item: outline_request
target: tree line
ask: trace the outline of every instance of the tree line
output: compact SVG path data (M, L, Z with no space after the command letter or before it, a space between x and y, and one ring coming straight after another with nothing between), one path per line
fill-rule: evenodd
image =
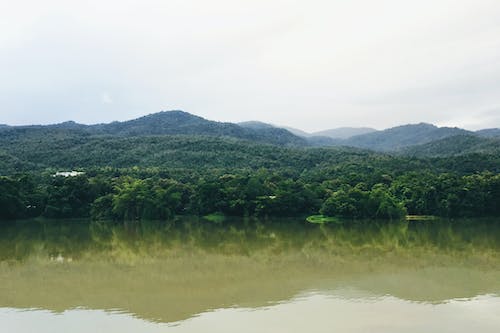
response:
M500 174L488 171L467 174L414 171L386 173L368 165L356 165L342 169L328 168L309 170L278 169L237 170L217 169L206 172L191 170L146 169L141 168L121 169L106 168L85 170L84 174L71 177L27 173L0 177L0 219L18 219L42 216L49 218L90 218L98 220L165 220L177 215L204 215L216 213L232 216L255 216L259 217L323 215L355 219L399 219L407 215L431 215L450 217L500 216Z

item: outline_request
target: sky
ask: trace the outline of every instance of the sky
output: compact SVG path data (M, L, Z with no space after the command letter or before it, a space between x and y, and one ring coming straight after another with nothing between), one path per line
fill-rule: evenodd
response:
M380 129L402 124L423 122L474 129L500 127L500 0L178 0L0 0L0 123L13 125L54 123L71 120L86 124L126 120L164 110L182 110L213 120L234 122L256 120L313 131L344 126L368 126Z

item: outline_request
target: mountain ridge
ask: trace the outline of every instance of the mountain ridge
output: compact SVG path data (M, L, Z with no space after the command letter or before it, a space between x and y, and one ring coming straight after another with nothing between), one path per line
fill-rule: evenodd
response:
M347 139L355 136L360 135L368 134L373 132L377 132L377 130L373 128L367 127L340 127L336 128L314 132L311 134L314 136L325 136L330 137L336 139Z
M164 135L191 135L202 136L231 137L239 139L286 146L290 145L299 146L307 146L306 140L300 137L296 136L284 129L278 128L268 128L256 129L246 128L233 123L212 121L180 110L174 110L172 111L164 111L121 122L116 121L109 123L105 123L89 125L79 124L73 121L68 121L58 124L44 125L10 126L2 130L3 135L8 131L39 131L46 132L51 130L58 131L62 131L66 130L85 135L139 136Z
M500 154L500 137L482 137L475 135L459 135L447 137L442 139L429 142L424 144L407 147L402 150L401 154L408 156L419 157L439 157L458 156L470 154Z
M6 140L22 136L35 137L45 135L58 137L71 135L75 138L89 136L117 136L122 137L174 135L224 137L228 137L255 142L286 146L309 146L313 147L344 146L365 149L382 152L410 152L409 147L416 147L451 137L460 136L473 136L481 139L500 137L500 129L494 128L475 131L470 131L455 127L440 127L427 123L410 124L402 125L382 130L377 130L367 127L344 127L312 133L308 133L297 129L282 127L258 121L251 121L236 123L212 121L180 110L173 110L154 113L130 120L88 125L67 121L58 124L13 126L0 125L0 139ZM457 150L452 140L439 143L439 150L446 154L451 154ZM460 141L472 147L489 147L487 142L481 143L477 142L471 146L473 139L457 141L456 146ZM419 154L426 151L434 153L434 149L423 147L421 151L416 149ZM335 138L331 136L339 135L343 131L344 138ZM368 132L352 136L355 131ZM325 133L330 135L313 135L316 133Z
M436 140L456 135L474 133L463 129L447 127L438 127L433 124L423 123L402 125L394 127L381 131L355 136L343 141L342 144L344 145L386 152L399 150L409 146L424 144Z

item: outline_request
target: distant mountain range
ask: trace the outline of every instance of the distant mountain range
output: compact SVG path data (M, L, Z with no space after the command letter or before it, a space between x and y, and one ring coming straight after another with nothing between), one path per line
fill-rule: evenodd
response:
M362 148L382 152L394 152L419 156L445 156L465 154L474 152L489 153L497 153L499 141L494 138L500 138L500 129L494 128L475 131L470 131L454 127L438 127L434 125L425 123L398 126L380 131L366 127L343 127L310 133L295 128L283 127L296 135L306 138L309 144L313 146L344 146ZM266 128L275 126L268 124L254 121L250 122L240 123L241 126L251 126L255 128Z
M404 125L362 135L354 136L344 141L344 145L358 147L378 151L397 151L403 148L411 146L423 144L448 137L459 135L465 135L471 133L465 130L457 128L441 127L437 127L433 125L424 123L418 124Z
M164 111L128 121L91 125L84 125L70 121L52 125L10 126L0 124L0 154L2 143L17 140L35 139L39 137L71 137L75 139L83 137L131 137L172 135L231 138L266 144L294 147L321 146L342 146L359 148L381 152L404 154L416 156L447 156L478 152L498 154L499 148L500 129L496 128L480 130L475 132L458 128L440 127L425 123L404 125L379 131L372 128L362 127L341 127L313 133L309 133L296 129L277 126L257 121L249 121L236 124L232 123L211 121L182 111Z
M272 128L283 128L287 130L293 134L300 137L309 138L320 137L324 138L341 139L347 139L354 136L359 135L370 133L377 131L376 129L365 127L342 127L315 132L309 133L302 130L291 127L273 125L266 123L258 121L249 121L237 123L243 127L255 129Z
M309 138L314 137L326 137L334 139L347 139L357 135L362 135L378 131L372 128L364 127L342 127L324 130L310 133L297 129L289 127L283 127L296 135Z

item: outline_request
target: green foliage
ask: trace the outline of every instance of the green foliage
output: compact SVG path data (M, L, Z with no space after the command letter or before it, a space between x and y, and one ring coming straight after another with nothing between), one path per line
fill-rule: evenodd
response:
M383 184L376 184L372 189L369 195L368 206L368 213L370 217L380 219L399 219L403 217L407 214L406 208L404 207L403 203L398 200Z
M288 147L258 143L245 136L227 136L225 131L232 131L233 126L208 123L180 114L172 114L188 133L204 133L206 136L164 135L185 133L172 126L166 128L161 119L150 117L126 124L114 124L104 129L98 125L91 128L74 124L46 127L9 128L0 131L0 171L5 177L0 177L0 220L41 216L58 218L89 217L100 220L124 220L167 219L179 214L205 215L219 213L230 216L305 216L316 214L361 219L397 219L407 214L453 217L466 216L500 216L500 154L472 154L434 158L423 158L388 155L351 148L322 148ZM59 170L80 170L85 174L75 177L52 177ZM436 130L422 124L420 134ZM390 132L397 137L404 134L401 130ZM472 139L475 143L484 141Z
M406 215L406 210L402 202L398 201L384 184L377 184L369 191L363 191L361 183L357 186L351 187L348 185L341 189L331 194L324 202L321 208L320 213L327 216L335 216L355 218L392 219L399 219Z
M391 190L397 197L401 198L410 215L437 215L449 217L471 216L498 216L500 213L500 208L498 204L500 201L500 175L489 172L462 176L450 173L436 174L427 173L411 173L401 176L392 183Z
M27 175L22 175L15 177L0 177L0 219L11 219L32 217L40 215L42 211L44 197L45 195L41 189L36 184L34 179Z
M95 200L96 196L86 176L67 177L55 176L47 188L45 208L43 215L50 218L63 218L86 217L90 216L90 205Z
M188 171L134 168L130 169L92 169L82 175L74 177L55 177L49 174L41 176L19 175L8 177L0 177L0 219L10 219L40 216L59 218L91 217L97 220L165 220L180 214L208 215L216 213L228 216L294 216L321 215L359 219L399 219L406 215L431 215L449 217L500 216L500 174L489 172L462 175L451 173L412 172L386 174L377 167L357 166L359 170L366 168L363 174L352 173L349 167L344 170L328 169L298 174L292 170L271 171L266 169L252 170L213 170L209 173L193 170Z
M189 196L189 189L185 186L169 179L136 179L129 177L123 177L113 181L115 185L112 192L96 199L93 204L92 209L92 218L97 219L139 220L143 219L147 220L156 219L164 220L172 217L177 213L181 213L183 209L187 204L187 199Z
M11 219L16 217L24 212L25 208L20 194L19 185L16 181L5 177L1 177L0 180L0 218L7 219Z
M33 128L17 128L0 131L0 175L11 175L17 172L42 172L48 169L52 171L78 169L90 170L96 168L100 171L105 168L128 169L138 167L140 171L152 168L163 170L179 169L201 171L243 169L291 170L299 174L304 172L308 175L331 173L333 177L350 173L360 178L387 174L392 176L397 173L425 170L435 173L452 172L463 174L484 171L500 172L500 154L465 155L431 159L388 155L351 148L322 148L286 147L260 143L223 136L218 137L193 135L138 135L134 136L90 134L84 131L56 128Z

